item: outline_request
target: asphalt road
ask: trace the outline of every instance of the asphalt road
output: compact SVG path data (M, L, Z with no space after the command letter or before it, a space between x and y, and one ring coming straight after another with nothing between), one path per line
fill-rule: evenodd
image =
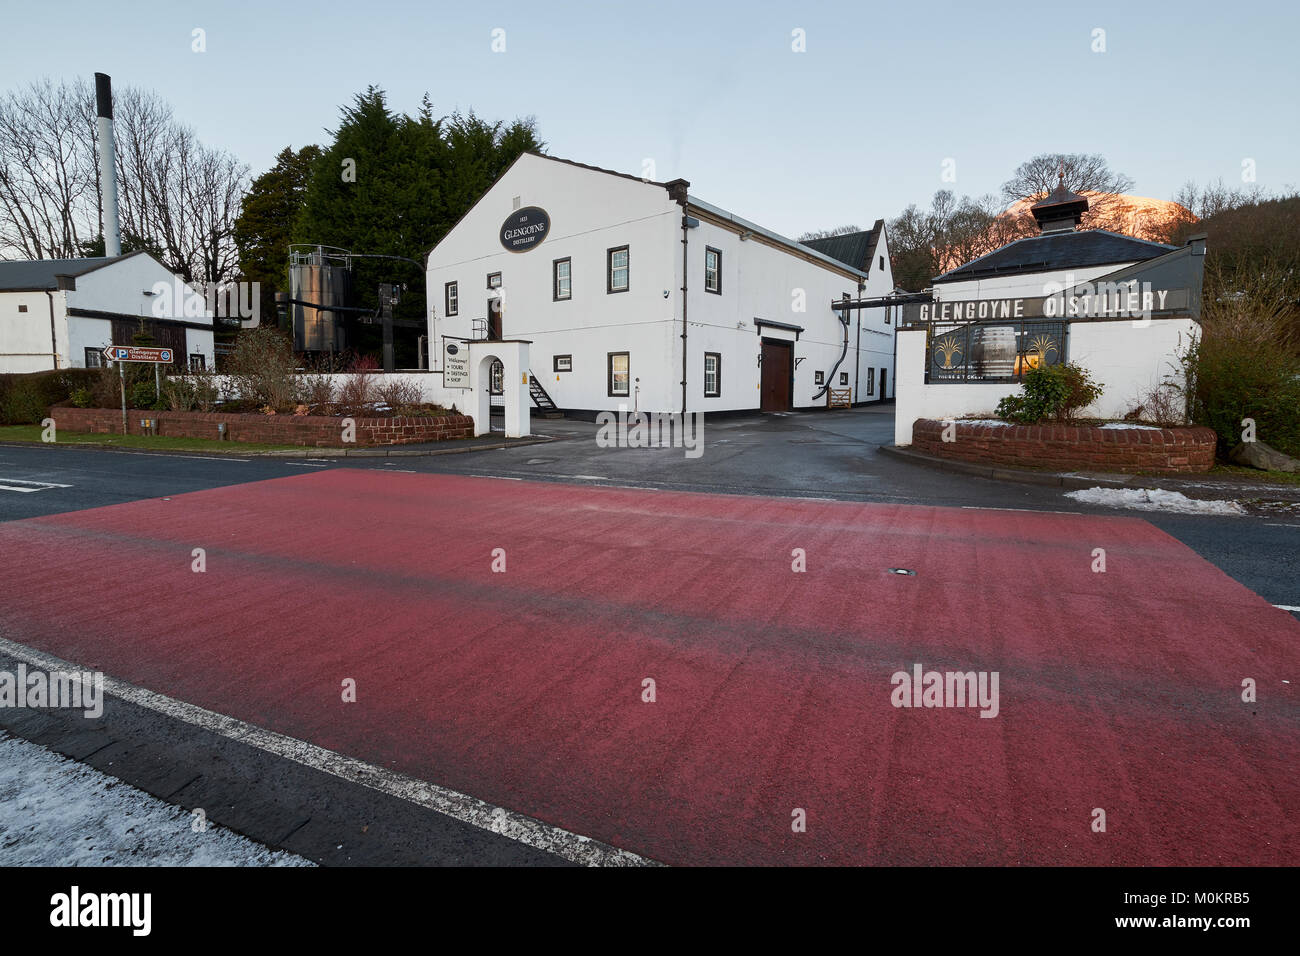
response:
M391 458L240 458L0 445L0 561L9 567L0 624L0 669L12 670L30 645L133 682L325 746L314 763L195 722L169 705L110 696L103 717L4 710L0 727L108 772L258 840L325 863L564 863L546 837L523 845L496 821L446 814L447 796L430 799L419 776L662 859L683 862L772 860L922 862L901 848L934 845L916 811L932 798L895 775L887 830L835 795L858 786L799 749L765 752L769 790L784 787L783 768L803 766L805 794L783 793L773 807L817 790L822 824L834 813L847 840L780 842L752 805L728 806L726 794L744 790L752 728L774 719L800 739L838 741L821 712L861 725L916 735L856 679L859 649L802 632L851 621L858 605L835 605L848 586L831 584L814 604L830 617L783 623L794 641L813 640L797 658L761 643L736 651L736 624L771 603L772 621L790 616L790 606L771 597L790 575L754 580L719 612L683 606L672 564L738 553L767 528L767 511L791 507L785 524L830 521L814 500L777 504L772 498L829 499L866 504L839 573L855 580L880 548L911 548L961 586L925 593L957 641L931 647L905 604L892 623L863 619L858 630L888 625L885 646L928 647L926 661L952 658L987 621L967 609L1000 589L1013 604L1022 585L1050 612L1052 591L1082 540L1112 527L1078 515L1123 515L1144 558L1140 577L1108 577L1123 590L1087 596L1094 574L1064 596L1084 624L1021 634L1014 661L988 661L1035 683L1033 704L1007 731L985 733L990 720L915 740L954 762L1010 749L1064 777L1079 776L1078 766L1059 757L1075 734L1061 735L1061 672L1041 664L1092 626L1097 644L1116 638L1115 613L1128 622L1119 632L1196 630L1199 662L1241 652L1242 634L1270 633L1269 610L1150 528L1165 531L1273 605L1300 606L1299 518L1148 514L1079 505L1056 489L940 473L880 454L892 437L893 409L885 406L842 413L732 418L707 422L700 458L679 448L599 448L590 422L536 421L549 443L454 455ZM654 491L618 502L644 523L632 551L611 550L607 563L630 562L617 595L624 609L565 604L584 592L581 554L539 552L546 573L521 580L528 592L505 601L456 576L486 528L470 520L455 548L428 547L440 522L466 520L452 502L422 498L450 486L402 482L424 472L557 483L554 522L596 542L611 535L587 486L706 493L698 498L673 498L676 522L657 522ZM647 643L672 688L716 678L707 712L665 700L669 723L655 732L659 766L677 768L637 806L618 807L640 761L637 749L604 750L609 733L638 734L638 706L572 734L579 713L599 713L610 688L641 668L607 640L629 613L694 636L686 644ZM426 671L428 692L465 693L468 718L429 737L426 718L384 704L355 724L299 699L303 686L334 681L345 648L357 659L378 646L364 685L391 684L379 702L410 701L409 676ZM162 613L138 608L124 621L103 609L121 589L146 596L177 569L158 561L157 528L131 531L132 514L166 515L185 564ZM447 673L403 653L410 637L458 614L501 646L502 658L474 659L454 641L437 649ZM1036 844L1061 836L1012 828L948 845L967 862L1007 862L994 845L1039 860L1060 859ZM188 574L189 539L240 541L238 576ZM1164 780L1155 755L1138 756L1103 723L1092 736L1111 752L1090 757L1088 767L1128 759ZM1184 733L1158 698L1124 713L1164 741ZM336 749L406 774L377 791L369 768L353 779L338 772ZM1138 861L1186 859L1180 845L1150 837L1127 845L1120 857ZM491 514L520 499L504 480L463 486ZM1133 676L1083 666L1097 699L1122 698ZM1209 602L1201 620L1165 620L1180 587L1202 591ZM720 537L679 553L678 539L735 508L717 527ZM895 505L939 505L919 539ZM1003 778L1004 799L1051 801L1052 794ZM447 565L428 581L393 577L392 565ZM340 494L284 479L338 471ZM858 750L835 758L870 779L880 768ZM742 733L690 735L703 712ZM940 818L982 797L945 788ZM542 657L518 658L520 627L541 639ZM529 518L526 508L491 527L503 539ZM1239 767L1230 736L1214 759ZM709 776L709 796L692 809L700 773ZM802 688L799 708L786 712L789 681ZM319 606L309 599L323 577L334 583ZM1249 775L1263 788L1272 771L1252 762ZM183 514L157 508L190 492ZM1174 695L1190 692L1200 675L1179 677ZM1214 844L1222 860L1238 852L1228 838ZM403 540L402 555L387 554L388 538ZM1276 646L1268 670L1287 670ZM424 607L445 591L460 601ZM485 661L497 680L477 685ZM188 593L197 583L217 588L214 595ZM238 601L239 616L211 611ZM1204 759L1189 737L1188 763ZM1106 658L1125 658L1123 637ZM1274 816L1285 803L1254 808ZM513 746L482 749L493 738Z
M702 455L690 459L683 448L600 448L595 423L534 420L534 430L559 442L466 454L386 459L231 459L219 456L146 454L94 449L0 446L0 522L342 467L478 475L731 494L833 498L854 501L1130 515L1143 518L1180 541L1274 605L1300 607L1300 516L1224 517L1137 512L1084 505L1064 497L1062 490L942 473L884 456L877 449L893 440L893 406L881 406L833 414L811 413L783 416L750 416L707 421ZM67 486L28 492L5 490L5 478Z

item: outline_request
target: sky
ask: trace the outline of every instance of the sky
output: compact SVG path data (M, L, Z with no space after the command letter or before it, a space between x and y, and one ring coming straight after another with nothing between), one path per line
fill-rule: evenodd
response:
M938 188L974 195L996 192L1020 162L1043 152L1098 152L1133 181L1136 194L1168 200L1184 182L1240 184L1248 160L1259 185L1272 191L1300 186L1300 61L1293 49L1300 8L1293 2L1071 3L796 2L614 2L336 2L27 2L7 0L0 91L44 78L67 79L105 71L120 86L152 87L206 143L235 153L257 176L285 146L327 142L342 106L371 84L384 88L395 111L414 113L427 91L438 114L470 109L490 120L533 116L550 155L661 180L687 178L693 195L785 235L894 217L911 202L925 207ZM202 29L204 50L196 53L194 31Z

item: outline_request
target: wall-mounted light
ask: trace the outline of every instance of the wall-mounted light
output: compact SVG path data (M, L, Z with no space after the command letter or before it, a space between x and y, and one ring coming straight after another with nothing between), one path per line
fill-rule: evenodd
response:
M751 231L745 231L740 234L739 238L742 242L752 238L753 234Z

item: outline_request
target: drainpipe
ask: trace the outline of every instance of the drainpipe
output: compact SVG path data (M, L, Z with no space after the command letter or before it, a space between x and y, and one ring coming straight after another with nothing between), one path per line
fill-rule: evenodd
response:
M687 381L688 377L688 353L687 349L688 327L687 321L688 307L688 269L689 265L688 250L688 217L684 210L682 220L682 261L683 275L681 291L682 295L682 331L681 335L683 356L682 363L682 407L681 412L684 422L687 411L688 391Z
M687 412L688 390L688 354L687 350L688 328L688 229L698 226L698 221L691 218L688 214L688 199L687 190L690 184L685 179L677 179L663 184L667 190L671 199L679 204L682 210L682 265L683 271L681 291L682 297L682 370L681 386L682 390L682 405L681 412L684 417Z
M855 310L856 316L856 333L855 354L854 387L853 393L855 402L860 396L859 386L860 372L861 317L863 311L859 308ZM859 300L863 297L865 289L865 283L860 279L857 288Z
M59 356L57 348L57 335L54 305L53 292L45 290L49 301L49 309L53 362L53 366L56 371L59 367Z

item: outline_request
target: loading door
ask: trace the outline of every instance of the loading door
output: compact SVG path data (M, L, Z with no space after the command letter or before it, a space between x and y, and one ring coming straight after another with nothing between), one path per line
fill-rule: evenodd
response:
M760 411L788 411L792 409L793 370L792 351L792 343L773 340L762 339L761 390Z

